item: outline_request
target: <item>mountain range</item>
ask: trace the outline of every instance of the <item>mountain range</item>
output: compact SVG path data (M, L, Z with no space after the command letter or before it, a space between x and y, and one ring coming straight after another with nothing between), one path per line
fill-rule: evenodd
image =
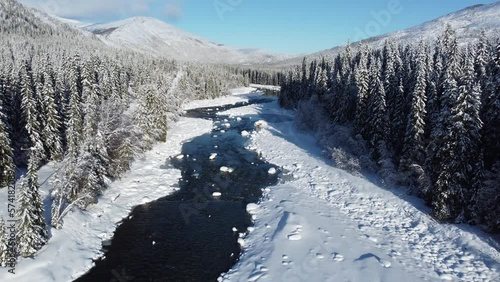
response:
M374 49L382 48L386 41L390 40L399 44L405 44L410 43L417 44L421 40L428 44L432 44L436 41L437 37L444 33L448 24L456 31L458 43L462 45L476 42L484 31L486 37L495 40L500 39L500 2L495 3L484 5L482 4L469 7L410 28L393 32L351 43L351 47L355 48L361 44L365 44ZM339 46L307 55L305 56L309 59L318 59L322 58L331 59L344 50L345 46ZM295 57L278 63L286 65L291 64L299 64L303 57Z
M260 49L232 47L217 43L181 29L157 19L148 17L135 17L107 23L90 24L54 16L32 9L33 13L45 23L57 29L63 26L78 31L87 37L92 37L99 40L108 46L155 56L160 56L189 62L236 64L240 65L283 66L299 64L304 56L313 59L324 57L330 59L343 50L346 46L340 46L310 54L296 56L271 54ZM438 35L442 34L448 24L456 30L460 45L476 41L483 30L488 37L496 39L500 33L500 2L492 4L472 6L425 23L403 30L393 32L351 43L354 49L361 42L375 49L380 48L388 40L392 40L400 44L411 43L417 43L421 40L430 43L434 42Z

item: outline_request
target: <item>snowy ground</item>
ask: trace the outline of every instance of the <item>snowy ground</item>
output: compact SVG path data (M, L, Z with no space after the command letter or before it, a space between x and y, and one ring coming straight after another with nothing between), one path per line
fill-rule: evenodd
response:
M276 103L253 105L228 111L235 119L243 115L251 115L256 120L265 120L262 131L250 133L248 147L262 153L266 160L289 171L286 183L267 188L263 199L258 205L250 204L247 209L254 215L255 225L243 240L244 253L237 265L219 279L225 281L436 281L442 280L463 281L500 281L500 254L494 247L488 236L469 226L443 225L431 219L421 201L397 192L378 187L364 179L356 177L333 167L323 157L312 136L297 131L292 121L292 112L280 109ZM181 153L181 142L211 131L212 122L196 119L182 118L170 131L167 143L159 145L133 164L132 170L108 189L98 203L84 212L74 212L65 217L63 230L52 230L50 242L34 259L21 259L13 276L0 268L0 281L71 281L92 267L92 259L101 256L101 241L111 238L118 222L129 213L133 206L151 201L171 193L181 173L177 170L161 168L167 158ZM190 102L185 109L242 102L255 95L253 87L234 90L230 96L212 100ZM44 181L54 169L49 164L40 171L40 182ZM6 207L6 189L1 189L0 204ZM43 196L47 196L48 185L42 185ZM0 214L6 214L5 207Z
M260 89L266 89L276 91L280 91L281 89L281 87L279 86L266 85L256 84L251 84L248 86Z
M266 190L265 196L259 205L248 207L255 219L255 226L244 240L244 253L239 263L230 271L219 279L223 281L437 281L441 280L462 281L500 281L500 253L494 248L494 244L488 236L471 227L439 224L429 217L426 209L420 200L397 192L378 187L368 181L335 168L321 156L321 151L311 136L297 131L290 118L293 113L280 109L276 102L229 110L222 114L230 114L235 118L242 115L255 115L256 119L268 117L267 128L251 134L248 147L260 151L269 163L281 166L290 172L292 180Z
M260 93L255 91L258 89L251 87L243 87L239 88L235 88L230 91L230 95L210 100L199 100L190 102L184 106L185 110L198 108L215 106L231 104L235 104L235 103L248 101L249 98L254 97L260 95Z

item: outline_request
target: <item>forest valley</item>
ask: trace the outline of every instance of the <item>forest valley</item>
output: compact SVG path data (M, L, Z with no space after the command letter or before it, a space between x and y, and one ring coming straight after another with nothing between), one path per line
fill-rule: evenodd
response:
M338 167L356 174L378 172L389 187L408 187L408 192L418 195L432 208L434 217L441 221L482 225L489 231L498 232L500 228L500 41L493 42L484 37L477 43L459 47L453 30L449 27L434 45L402 46L389 41L382 50L372 50L366 46L349 46L331 62L325 60L306 62L295 68L274 70L236 66L184 63L106 47L95 38L83 36L67 26L54 27L42 21L26 8L9 0L0 3L0 186L15 191L17 227L16 254L22 257L32 257L49 241L49 234L39 190L38 169L48 162L55 161L60 165L52 179L50 226L62 229L65 214L74 209L83 209L97 202L109 183L128 171L132 162L156 143L167 140L169 124L182 115L182 105L189 100L214 98L225 94L228 89L250 83L281 85L280 103L283 108L295 109L297 125L302 129L314 132L325 151ZM0 265L7 265L8 237L4 219L0 219Z

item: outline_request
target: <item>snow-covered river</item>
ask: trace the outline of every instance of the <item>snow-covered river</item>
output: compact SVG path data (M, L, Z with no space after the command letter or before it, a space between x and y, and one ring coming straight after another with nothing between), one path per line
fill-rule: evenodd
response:
M159 144L132 163L132 168L123 178L111 183L98 202L84 211L77 210L67 215L62 230L52 229L50 242L33 258L19 259L16 275L0 271L0 282L72 281L81 276L77 281L257 281L261 282L290 281L407 281L500 281L500 254L496 238L474 227L437 223L429 214L421 199L408 195L402 190L380 186L367 179L337 168L324 155L314 136L297 128L294 122L294 112L282 109L276 101L270 102L253 88L232 89L231 95L211 100L193 101L183 107L189 112L171 127L167 142ZM56 166L48 164L39 171L42 195L47 198L50 192L49 178ZM103 256L101 244L111 238L111 243L102 260L94 265L93 260ZM0 192L0 202L6 202L8 194ZM215 107L221 105L244 103L249 100L256 104L243 104Z
M137 207L136 207L117 229L110 245L106 247L106 253L89 272L75 281L110 281L118 276L127 281L216 281L221 274L228 271L238 260L241 250L239 239L252 224L251 216L246 209L248 203L257 203L262 196L262 189L277 184L280 172L279 168L266 162L255 152L245 148L248 133L259 127L259 120L251 116L233 117L216 114L230 109L255 104L272 102L276 98L259 98L248 102L225 106L194 109L187 112L187 117L211 120L215 124L212 132L197 137L183 144L182 153L167 160L164 165L165 169L174 167L182 172L177 193Z

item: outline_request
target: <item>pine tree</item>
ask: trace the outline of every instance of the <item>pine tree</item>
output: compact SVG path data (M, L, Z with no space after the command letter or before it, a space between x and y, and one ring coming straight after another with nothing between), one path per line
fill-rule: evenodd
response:
M488 58L490 57L489 50L489 44L488 44L485 32L483 31L477 44L475 51L474 65L476 80L479 84L481 88L481 92L486 92L484 90L487 84L489 76L487 69L488 65ZM484 101L486 97L482 96L482 101Z
M136 121L139 127L142 131L144 135L144 140L147 147L153 144L156 139L158 135L155 115L156 102L155 94L153 88L150 86L145 86L143 89L143 94L139 102L139 103L136 115Z
M456 209L460 209L460 195L462 192L462 187L455 185L450 185L454 180L453 172L450 166L453 156L453 148L455 140L450 140L451 135L452 119L451 111L457 99L458 93L458 85L450 70L445 73L446 78L444 87L445 91L442 98L443 106L439 118L438 125L432 137L431 148L431 170L435 175L432 181L436 185L430 192L434 215L439 219L444 220L454 220L458 215Z
M455 69L453 62L449 62L445 76L445 82L442 100L443 109L440 118L440 130L435 137L438 143L436 154L437 160L435 169L438 173L434 194L433 210L438 219L462 222L468 218L468 208L476 192L473 188L473 177L482 166L477 159L480 154L480 135L482 124L479 116L480 102L480 85L474 82L474 70L472 60L466 51L466 55L463 65L463 70ZM453 72L459 75L459 86L453 76Z
M379 149L381 145L387 146L387 140L388 124L389 126L385 97L385 91L380 78L380 60L378 59L372 64L370 72L370 90L368 106L368 124L370 124L369 139L370 146L373 148L373 157L377 161L385 157Z
M84 150L91 152L95 151L95 138L98 130L99 114L100 101L99 100L98 86L94 72L91 68L90 63L84 65L82 77L83 79L82 85L83 109L84 116L83 125L83 134Z
M324 97L326 94L328 90L327 83L328 77L326 68L325 68L321 66L325 64L319 64L317 68L317 72L319 73L316 78L316 93L321 101L324 101Z
M21 96L22 94L21 106L26 123L25 127L29 136L31 142L31 146L35 145L40 139L40 124L38 118L38 111L36 102L35 97L33 77L30 63L25 60L21 80Z
M304 57L302 63L301 72L302 70L302 77L301 75L302 81L302 85L306 85L307 83L307 64L306 57Z
M413 165L423 166L425 158L424 134L425 132L425 117L426 113L425 109L426 97L426 72L425 51L423 42L420 42L419 51L417 59L416 74L416 83L414 88L411 108L410 113L407 119L406 135L404 141L403 153L400 163L400 171L409 171Z
M402 143L401 141L404 137L406 125L403 106L405 105L404 100L405 100L404 89L402 82L403 64L399 53L393 42L387 41L384 47L383 54L383 78L384 88L386 93L387 107L390 122L390 130L389 134L390 146L393 150L397 158L401 153L402 147Z
M337 76L334 84L335 90L334 88L335 97L334 101L336 109L333 114L334 120L337 124L346 124L353 121L355 117L355 112L357 101L355 82L351 67L352 63L352 57L349 42L337 64Z
M426 110L427 112L425 124L426 122L426 138L429 138L435 127L437 122L440 109L440 98L442 93L441 90L442 73L443 69L442 62L443 58L442 54L443 50L442 49L441 39L439 36L434 50L433 58L429 58L428 67L428 81L426 93L427 93L427 99Z
M485 181L478 192L475 209L476 222L485 224L488 229L493 232L497 232L500 231L500 184L500 160L493 165L492 170L487 172L485 176Z
M491 74L484 91L484 100L481 111L484 124L482 135L483 148L485 153L484 160L486 169L491 169L495 162L500 159L500 41L497 42L495 54L492 56L491 63Z
M29 159L27 176L20 179L17 189L18 190L17 221L17 229L16 240L17 252L24 257L31 257L47 242L48 238L45 221L42 201L40 196L37 172L38 165L43 147L41 143L37 143L31 150Z
M10 184L14 181L15 173L15 169L13 159L13 153L11 147L10 141L7 130L3 122L2 106L0 103L0 187L4 187Z
M463 126L463 133L459 139L461 148L458 153L463 152L462 156L456 161L461 163L461 174L465 174L468 184L466 187L464 220L472 220L472 206L475 204L471 201L475 199L478 191L480 189L484 167L483 157L482 152L481 135L483 123L480 117L481 101L482 92L480 83L476 81L475 77L473 57L466 51L463 65L463 71L460 81L458 104L455 109L459 118L461 118L460 124Z
M403 148L403 142L400 141L405 139L407 120L407 116L405 116L406 98L405 88L404 85L403 78L399 78L399 81L393 83L398 86L396 91L395 98L394 109L391 110L392 114L392 117L390 112L389 115L392 127L391 131L392 141L392 147L394 151L396 159L398 159L402 152Z
M73 61L69 71L70 79L69 78L70 88L69 106L66 110L66 118L67 116L66 125L67 153L74 159L78 156L80 149L80 142L83 132L83 116L81 108L82 105L81 100L82 91L81 80L81 74L78 57Z
M357 98L356 113L355 122L357 130L364 138L368 137L367 111L368 96L369 90L369 86L368 61L369 51L366 45L362 49L360 55L360 59L357 67L355 71L355 80L357 91Z
M0 267L8 265L7 264L9 259L8 254L9 256L8 236L5 224L4 218L0 215Z
M45 124L42 130L41 134L46 146L48 158L52 160L61 160L63 152L62 143L60 132L61 122L56 103L55 98L56 89L53 80L50 76L51 68L48 62L44 73L45 79L42 89L43 95L44 120Z

